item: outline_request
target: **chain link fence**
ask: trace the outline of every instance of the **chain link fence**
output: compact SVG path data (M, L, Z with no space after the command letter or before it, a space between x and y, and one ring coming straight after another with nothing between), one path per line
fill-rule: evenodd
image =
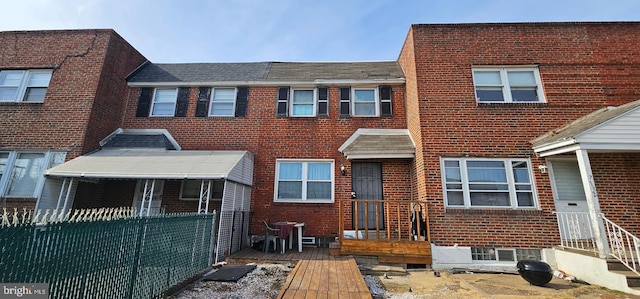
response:
M4 211L0 225L0 283L49 283L50 298L162 298L167 289L208 268L212 264L215 214L168 214L142 218L129 216L128 212L105 212L100 216L98 211L80 213L87 217L60 216L45 218Z

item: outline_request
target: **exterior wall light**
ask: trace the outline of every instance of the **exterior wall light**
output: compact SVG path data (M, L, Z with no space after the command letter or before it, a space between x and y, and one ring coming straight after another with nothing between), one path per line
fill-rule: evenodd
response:
M540 165L538 166L540 173L542 173L544 174L548 172L548 167L545 165Z
M343 164L341 164L340 167L340 171L342 176L345 176L346 174L346 166Z

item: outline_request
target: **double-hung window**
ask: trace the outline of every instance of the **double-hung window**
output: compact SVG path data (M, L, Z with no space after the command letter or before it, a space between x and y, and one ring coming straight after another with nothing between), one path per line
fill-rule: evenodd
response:
M539 72L536 67L520 67L498 68L490 68L478 67L473 69L473 76L477 103L506 103L529 102L545 102Z
M378 93L376 88L353 88L353 116L378 116L379 114L378 110L379 104Z
M293 88L292 91L291 112L291 116L315 116L316 98L316 90L312 88L306 89L297 89Z
M526 159L498 159L444 158L442 162L444 190L446 206L468 208L473 207L496 208L532 208L536 207L530 162Z
M236 100L236 88L213 88L212 90L211 101L210 105L209 116L234 116L235 112Z
M283 159L277 161L276 168L276 177L275 184L274 201L279 202L303 202L330 203L334 201L334 160L309 160Z
M154 93L150 116L174 116L175 112L178 92L178 88L156 88Z
M43 102L51 78L52 72L51 70L2 70L0 73L0 102Z
M47 169L63 163L65 158L65 153L61 152L24 152L6 151L0 153L0 196L13 197L21 197L26 198L37 197L44 180L43 172Z

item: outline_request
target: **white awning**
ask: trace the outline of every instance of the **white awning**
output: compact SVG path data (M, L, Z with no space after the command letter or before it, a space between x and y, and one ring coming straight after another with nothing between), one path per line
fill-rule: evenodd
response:
M338 150L344 154L349 159L363 159L386 158L414 158L415 154L415 146L408 129L366 129L360 128L348 139L344 143Z
M252 185L253 169L253 157L249 151L201 151L142 149L103 149L96 152L79 157L45 171L45 176L54 177L85 178L98 179L228 179L248 185Z

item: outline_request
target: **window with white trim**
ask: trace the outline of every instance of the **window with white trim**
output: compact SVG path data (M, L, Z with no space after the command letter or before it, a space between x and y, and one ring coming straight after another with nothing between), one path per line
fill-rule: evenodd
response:
M315 88L303 89L299 89L295 88L292 89L291 112L291 116L315 116L317 97L317 91Z
M184 180L181 185L180 198L182 200L199 200L201 191L202 184L202 180ZM214 180L213 182L212 189L210 195L211 200L218 201L222 200L224 184L224 180ZM204 186L207 187L206 183Z
M154 92L150 116L174 116L175 114L176 105L178 92L178 88L156 88Z
M29 198L33 197L37 197L44 182L43 172L47 169L63 163L66 155L64 152L27 152L5 151L0 153L0 196Z
M309 160L287 159L281 159L276 161L276 177L275 184L274 201L279 202L301 202L330 203L334 201L334 160Z
M210 105L209 116L229 116L233 117L235 115L236 97L236 88L213 88L211 94L211 100Z
M475 88L476 100L479 103L507 103L530 102L545 102L539 71L537 67L521 67L491 68L477 67L473 69L473 76Z
M508 262L516 262L522 260L542 260L541 249L506 248L495 248L483 247L485 248L471 247L471 253L472 259L474 263Z
M352 103L353 107L353 116L379 116L379 111L378 109L379 105L378 88L353 88L353 99Z
M446 207L477 208L532 208L536 206L530 163L529 159L502 159L444 158L442 162L444 191Z
M52 70L2 70L0 73L0 102L43 102L45 97L52 74Z

